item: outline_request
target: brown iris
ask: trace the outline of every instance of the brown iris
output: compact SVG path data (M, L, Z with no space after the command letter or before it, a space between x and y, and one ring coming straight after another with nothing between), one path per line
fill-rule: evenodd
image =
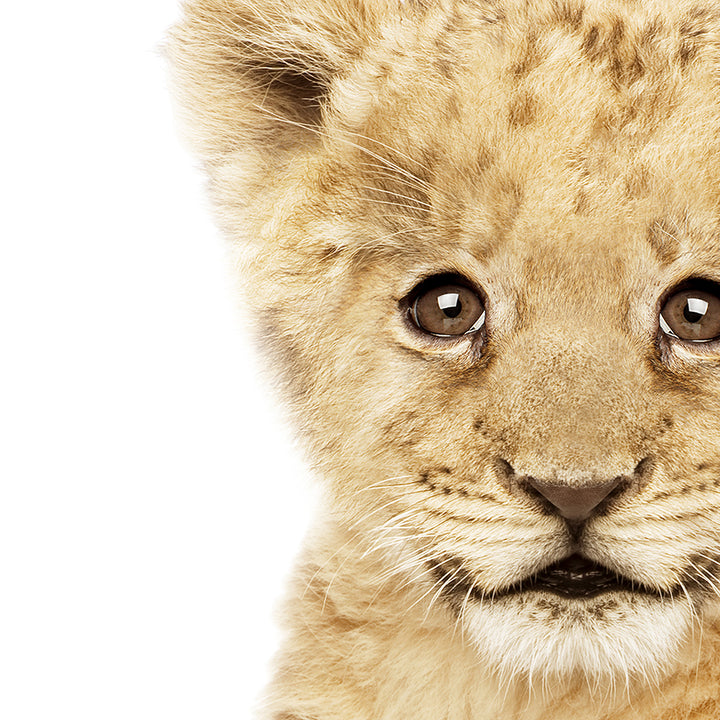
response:
M419 292L412 305L412 318L417 326L426 333L441 336L460 336L479 330L484 323L485 313L482 301L478 293L466 286L455 282L441 282L437 285L429 284Z
M720 289L704 282L703 287L686 287L669 295L662 308L660 315L660 327L668 335L691 342L706 342L720 338Z

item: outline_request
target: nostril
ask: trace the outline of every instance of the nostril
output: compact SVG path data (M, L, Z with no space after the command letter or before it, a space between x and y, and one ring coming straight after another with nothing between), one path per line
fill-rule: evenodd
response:
M574 487L563 484L556 484L538 480L528 476L526 483L556 508L560 515L568 520L577 522L586 520L591 515L593 510L615 490L622 483L622 478L619 477L604 483Z

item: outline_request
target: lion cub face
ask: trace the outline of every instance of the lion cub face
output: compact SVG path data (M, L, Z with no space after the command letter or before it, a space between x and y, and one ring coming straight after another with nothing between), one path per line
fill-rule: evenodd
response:
M653 677L665 671L703 614L715 607L720 578L720 203L719 5L659 2L644 10L613 2L401 3L368 1L347 7L324 0L306 0L289 9L277 2L191 2L173 44L186 102L196 116L196 146L207 162L222 223L237 241L244 265L248 302L257 316L261 342L278 365L311 455L329 488L336 522L350 526L378 557L378 572L397 573L427 601L446 604L485 658L502 673Z

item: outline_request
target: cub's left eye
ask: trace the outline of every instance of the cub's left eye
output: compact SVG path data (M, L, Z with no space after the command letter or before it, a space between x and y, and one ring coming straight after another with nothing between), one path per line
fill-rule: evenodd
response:
M429 334L439 336L461 336L477 331L483 326L485 319L485 309L478 293L464 285L453 282L442 282L426 285L417 295L411 306L411 317L415 324L423 331Z
M704 287L687 287L671 294L665 302L660 313L659 321L662 331L669 336L696 343L707 342L720 338L720 288L704 282Z

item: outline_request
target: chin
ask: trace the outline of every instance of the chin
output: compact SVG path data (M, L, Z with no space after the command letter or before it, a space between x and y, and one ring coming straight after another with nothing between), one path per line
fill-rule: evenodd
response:
M676 663L678 656L692 637L700 597L694 600L681 584L671 589L648 586L575 553L503 588L482 591L470 578L450 571L453 563L435 564L435 576L443 579L445 599L458 617L466 637L472 641L485 662L503 682L518 677L543 690L578 681L585 682L594 690L611 693L639 684L657 685Z
M527 591L481 600L470 598L458 609L467 637L473 642L485 661L503 680L521 675L532 686L544 689L564 683L579 680L587 682L591 689L612 692L626 688L638 682L656 686L672 666L681 648L692 633L693 609L688 599L676 596L663 597L640 592L610 591L587 598L570 598L546 591Z

